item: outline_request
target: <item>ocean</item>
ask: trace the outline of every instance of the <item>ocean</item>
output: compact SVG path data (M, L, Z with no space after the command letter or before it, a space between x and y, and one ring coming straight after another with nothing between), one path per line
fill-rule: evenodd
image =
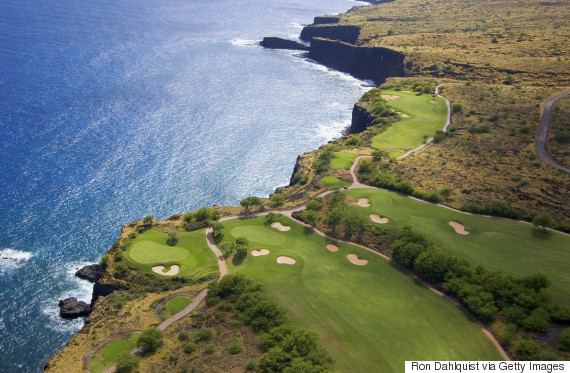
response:
M266 35L296 38L304 24L311 23L314 16L341 12L364 3L344 0L244 0L239 2L223 0L83 0L3 0L0 4L0 227L0 372L40 372L46 359L54 355L83 326L83 320L67 321L58 317L57 301L70 295L89 302L92 284L74 277L74 272L83 265L97 262L118 236L122 225L151 214L158 219L212 205L237 205L242 198L252 195L266 197L277 187L288 184L297 155L312 150L338 136L349 125L352 106L367 88L367 84L309 61L296 52L265 50L256 44Z

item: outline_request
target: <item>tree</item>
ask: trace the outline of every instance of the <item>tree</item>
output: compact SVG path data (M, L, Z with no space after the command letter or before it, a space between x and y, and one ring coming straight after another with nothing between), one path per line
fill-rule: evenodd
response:
M348 146L353 147L357 147L361 144L362 140L359 136L355 135L353 135L346 140L345 145Z
M278 207L282 206L285 202L286 198L282 195L278 194L273 194L270 199L272 203L273 207Z
M452 112L455 113L461 113L462 111L462 105L460 104L453 104L452 107Z
M167 240L167 244L170 246L175 246L178 242L178 238L176 232L169 232L168 235L169 236Z
M547 226L548 227L552 226L554 222L552 218L549 214L545 214L539 215L535 217L532 221L532 224L536 227L541 227L544 232Z
M221 232L224 227L224 226L222 223L210 220L208 223L208 225L211 229L212 227L213 236L214 240L221 239Z
M147 216L143 219L143 223L146 225L152 225L154 220L154 219L153 215L149 215Z
M137 346L145 353L150 353L154 352L162 345L163 335L162 331L156 328L152 327L142 332L137 342Z
M522 340L516 345L515 351L517 356L520 360L533 361L540 360L540 345L532 340Z
M388 154L386 151L378 150L374 150L372 154L374 162L375 161L381 161L382 159L383 158L388 156Z
M250 196L245 198L240 201L240 205L247 211L248 211L253 207L258 207L258 208L262 206L262 202L260 198L254 196Z
M448 256L438 248L430 247L425 251L418 255L414 263L414 268L430 280L436 283L442 283L449 268L448 263Z
M311 210L307 210L305 214L305 221L312 226L315 226L318 219L318 216L315 211Z
M139 357L126 352L126 353L121 354L118 358L116 365L116 373L125 373L136 372L140 361Z

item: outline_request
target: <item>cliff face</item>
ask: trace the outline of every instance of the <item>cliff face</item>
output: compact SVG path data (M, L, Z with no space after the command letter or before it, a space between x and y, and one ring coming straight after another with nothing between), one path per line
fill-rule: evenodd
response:
M384 82L387 77L404 76L404 56L402 53L385 48L379 47L360 47L333 40L318 38L314 38L311 43L309 57L322 64L333 69L349 73L357 78L367 80L373 80L376 84L380 84Z
M363 131L368 127L372 125L372 122L376 117L371 114L368 110L360 106L356 103L353 108L351 124L348 130L348 134L354 134L359 133Z
M309 47L300 43L290 40L277 37L264 37L260 44L263 47L271 49L280 49L297 50L301 50L305 51L309 50Z
M329 16L318 16L314 18L314 20L313 24L333 24L338 23L340 19L339 17Z
M320 25L310 25L305 27L304 27L300 35L300 39L307 41L313 41L314 38L325 38L333 40L339 40L346 43L355 44L360 33L360 28L356 26L346 25L336 25L332 26Z

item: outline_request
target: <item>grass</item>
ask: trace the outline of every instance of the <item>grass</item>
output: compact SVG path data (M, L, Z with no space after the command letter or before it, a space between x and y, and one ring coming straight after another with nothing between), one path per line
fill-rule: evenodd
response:
M507 219L478 216L465 214L432 204L418 201L389 191L372 189L354 189L342 192L355 199L368 198L372 207L349 207L368 220L371 213L377 213L390 219L386 227L399 227L410 226L416 231L422 233L438 246L455 256L486 267L519 276L540 272L548 276L553 284L544 292L552 301L566 307L570 307L570 273L568 269L570 265L570 237L560 233L550 232L545 233L529 224ZM458 235L449 224L449 220L460 222L470 234L465 236Z
M241 272L263 284L266 291L286 307L296 322L319 333L323 344L336 359L336 369L341 371L360 372L377 371L380 365L384 372L403 371L404 360L501 360L499 353L473 322L451 302L435 294L416 281L412 276L372 253L348 244L336 243L340 251L333 253L328 251L325 246L331 242L309 229L283 216L278 216L277 221L292 227L290 231L280 232L264 224L264 217L224 221L224 234L227 239L246 234L250 242L250 250L265 248L271 252L265 256L255 257L248 255L242 264L236 267L228 262L230 272ZM364 266L355 266L345 258L351 252L370 262ZM278 265L275 258L282 255L296 259L295 265ZM266 237L282 237L272 243Z
M184 309L184 308L190 304L190 299L187 297L177 297L172 299L167 303L166 308L173 313L175 313L179 312Z
M549 88L534 88L494 87L472 84L471 86L457 85L445 86L443 93L451 102L462 106L462 112L452 114L452 125L458 129L440 143L430 145L421 151L390 166L389 172L411 182L414 187L431 192L447 188L453 189L450 205L457 208L466 203L475 202L486 204L493 200L500 200L508 203L511 207L528 215L547 212L559 220L570 222L567 212L570 201L570 179L567 174L550 166L538 158L535 152L534 143L540 118L541 97L547 98L561 90ZM476 133L472 130L484 126L489 127L489 133Z
M176 264L180 266L179 272L178 276L185 276L202 277L210 275L217 275L219 272L215 255L209 248L206 242L204 229L188 232L178 232L178 242L176 246L167 246L166 241L168 238L168 234L155 229L151 229L139 235L131 241L127 248L127 258L132 262L146 269L150 272L152 267L158 265L164 265L168 270L170 266Z
M428 94L418 95L415 93L406 93L401 91L389 90L382 90L382 94L399 96L400 98L388 101L394 110L410 116L409 118L402 117L401 121L394 123L385 131L372 138L372 147L385 150L405 149L407 150L416 148L421 145L438 130L442 130L445 124L447 109L443 99ZM430 101L437 101L437 104L430 103Z
M353 163L357 156L355 154L343 152L335 152L333 157L331 161L331 168L334 169L350 169Z
M136 342L140 333L133 333L130 337L118 339L104 347L99 354L96 355L89 361L87 366L90 372L94 373L98 373L102 372L117 362L119 356L124 353L132 351L136 346Z
M351 184L350 182L343 181L338 178L338 177L331 175L326 175L328 176L324 176L321 180L323 186L328 189L332 190L341 189L345 186L347 186Z

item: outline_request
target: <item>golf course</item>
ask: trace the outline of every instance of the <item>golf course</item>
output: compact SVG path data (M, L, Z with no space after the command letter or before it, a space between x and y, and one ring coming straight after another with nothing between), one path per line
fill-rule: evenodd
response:
M382 97L386 99L393 110L399 113L401 120L393 124L383 132L373 137L371 143L372 147L390 152L390 156L398 156L403 154L407 150L414 149L425 143L426 139L434 135L436 130L442 130L446 120L447 108L443 99L439 97L434 97L430 94L423 94L419 95L415 92L390 90L382 90Z
M334 152L333 157L331 161L331 168L334 169L350 169L353 163L357 156L358 155L350 153L342 152Z
M236 266L228 262L230 273L242 273L262 284L268 293L287 309L296 322L319 333L323 345L335 357L337 370L349 372L370 372L382 367L383 372L401 371L404 360L501 360L502 356L476 324L455 304L425 287L412 276L379 256L356 246L328 240L312 230L282 215L274 219L291 230L281 231L265 223L265 217L241 218L224 221L223 240L231 240L244 235L249 241L249 253L241 264Z
M151 229L139 235L130 242L126 250L127 257L130 261L144 268L150 272L162 273L167 274L166 270L178 269L170 275L201 277L219 274L216 257L207 246L204 229L188 232L181 232L177 233L178 241L174 246L167 246L168 234L155 229ZM162 271L156 271L156 267L163 267Z
M473 215L462 213L436 205L416 200L390 191L375 189L352 189L343 192L355 202L363 198L369 201L370 207L353 206L348 207L367 220L370 214L377 214L388 218L387 227L401 228L410 225L414 230L423 234L436 245L454 256L465 259L471 263L519 276L523 276L533 273L545 273L552 283L544 292L553 302L565 307L570 307L570 275L568 271L570 264L570 237L562 233L537 229L530 224L508 219ZM463 225L468 234L458 234L449 222L455 222Z

